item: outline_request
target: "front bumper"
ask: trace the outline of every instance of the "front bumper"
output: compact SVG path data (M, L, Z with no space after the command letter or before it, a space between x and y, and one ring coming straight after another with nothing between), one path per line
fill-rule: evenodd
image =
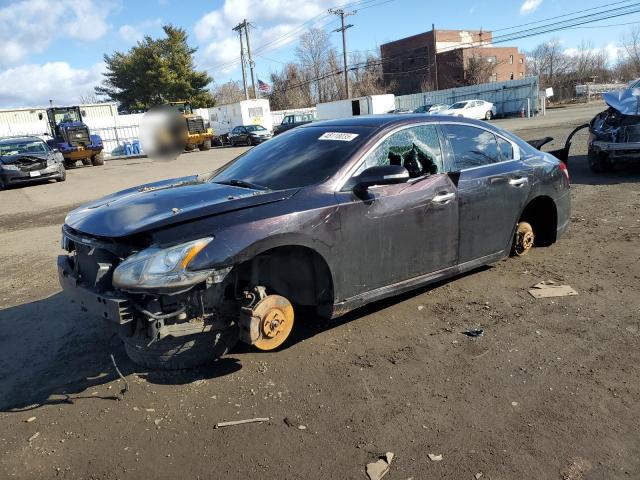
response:
M609 153L622 154L629 154L636 153L640 154L640 142L635 142L619 143L600 141L593 141L590 146L596 151L600 151Z
M57 260L58 274L59 282L65 294L78 304L81 310L106 320L122 325L130 323L133 319L133 308L128 300L109 294L99 293L81 284L73 275L73 270L69 261L69 257L65 255L60 255Z
M0 169L0 177L5 185L23 183L51 178L61 178L62 174L60 165L54 164L40 170L34 171L10 170Z
M272 138L272 136L264 136L260 137L250 137L250 139L251 143L255 145L266 142Z

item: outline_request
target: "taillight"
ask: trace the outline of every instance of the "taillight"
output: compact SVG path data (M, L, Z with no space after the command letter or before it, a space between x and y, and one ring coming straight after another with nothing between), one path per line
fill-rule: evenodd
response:
M560 161L559 163L559 167L562 172L565 176L567 180L567 183L570 183L570 178L567 166L565 162L564 161Z

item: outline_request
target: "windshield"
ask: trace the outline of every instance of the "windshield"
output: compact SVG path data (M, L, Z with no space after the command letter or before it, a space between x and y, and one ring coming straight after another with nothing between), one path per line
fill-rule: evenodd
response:
M452 110L459 109L464 109L467 104L467 102L458 102L454 104L448 108Z
M257 131L262 131L266 130L265 128L259 125L251 125L246 127L246 130L250 132Z
M68 110L54 110L54 117L56 125L61 123L74 122L80 122L81 120L80 116L79 111L74 109Z
M30 154L40 154L48 152L44 142L38 140L32 141L24 141L8 142L0 144L0 155L3 156L7 155Z
M211 182L228 182L238 180L244 183L257 185L273 190L301 187L320 183L328 179L340 169L351 156L369 137L376 129L365 127L306 127L291 130L255 147L214 173Z

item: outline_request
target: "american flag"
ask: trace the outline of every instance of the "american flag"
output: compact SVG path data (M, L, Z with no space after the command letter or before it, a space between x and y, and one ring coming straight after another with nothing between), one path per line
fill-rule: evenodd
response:
M271 90L271 86L268 84L259 79L258 80L258 88L260 92L265 93L269 93Z

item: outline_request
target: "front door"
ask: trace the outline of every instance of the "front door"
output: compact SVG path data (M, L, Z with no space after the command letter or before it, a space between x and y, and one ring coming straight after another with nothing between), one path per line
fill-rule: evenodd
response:
M410 171L410 181L401 184L369 187L368 193L361 197L355 196L349 182L336 196L339 203L342 240L338 245L342 265L339 271L341 285L345 285L345 297L339 300L451 266L456 263L458 235L458 207L454 184L444 171L442 154L437 127L433 124L407 127L393 133L375 147L366 156L354 175L356 176L367 168L376 165L401 164Z
M517 148L510 141L488 130L475 126L460 124L448 124L443 126L453 157L453 170L459 172L458 189L460 216L459 263L463 263L483 257L503 252L510 247L512 235L519 215L528 197L530 186L529 170L526 164L518 159Z

